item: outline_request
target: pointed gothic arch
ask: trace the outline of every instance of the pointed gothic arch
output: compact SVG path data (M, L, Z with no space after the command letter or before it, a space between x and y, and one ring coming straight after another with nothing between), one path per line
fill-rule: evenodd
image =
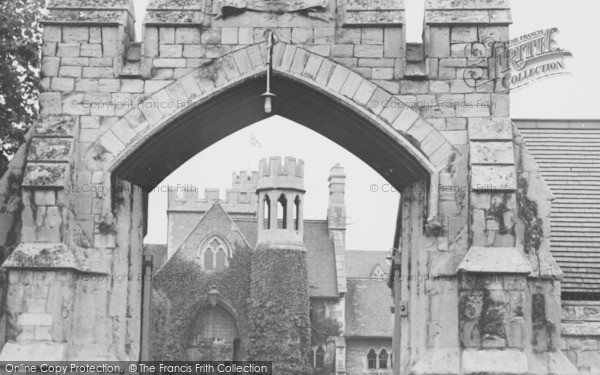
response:
M287 43L277 43L273 51L273 90L279 92L271 115L279 114L318 132L344 147L369 164L400 191L418 181L425 180L430 187L430 202L437 202L438 173L446 167L457 151L443 135L414 111L377 84L326 58ZM201 67L153 94L100 135L83 154L89 170L105 171L104 179L117 176L149 191L181 164L213 143L242 128L270 116L264 113L261 95L267 68L264 59L266 48L265 43L257 43L223 56ZM429 219L437 214L437 204L430 204ZM364 139L370 139L369 143L379 145L377 152L364 143ZM186 105L178 106L183 101Z

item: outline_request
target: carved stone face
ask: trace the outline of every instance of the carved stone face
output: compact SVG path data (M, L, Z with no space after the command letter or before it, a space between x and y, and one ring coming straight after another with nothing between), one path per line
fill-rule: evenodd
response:
M483 291L476 290L469 292L463 296L462 307L462 314L463 318L467 320L471 320L478 319L481 314L482 309L483 305Z

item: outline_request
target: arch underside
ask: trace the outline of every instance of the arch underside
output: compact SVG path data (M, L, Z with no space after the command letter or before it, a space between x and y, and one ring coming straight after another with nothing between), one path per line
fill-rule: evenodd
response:
M220 93L175 120L143 143L115 169L114 174L141 187L146 191L150 191L171 173L190 158L221 139L247 126L274 115L279 115L303 125L339 144L368 164L399 190L416 182L428 178L429 173L411 153L371 120L330 96L283 75L275 75L272 84L272 90L277 96L274 100L272 113L268 116L264 111L264 99L260 96L265 90L264 73Z

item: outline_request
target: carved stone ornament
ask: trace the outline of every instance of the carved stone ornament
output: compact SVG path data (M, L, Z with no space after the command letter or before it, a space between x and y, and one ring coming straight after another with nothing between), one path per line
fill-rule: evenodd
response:
M216 19L225 18L231 15L240 13L248 10L267 13L281 14L288 13L300 13L312 18L321 19L327 21L333 21L333 16L325 10L327 10L328 0L219 0L215 11Z

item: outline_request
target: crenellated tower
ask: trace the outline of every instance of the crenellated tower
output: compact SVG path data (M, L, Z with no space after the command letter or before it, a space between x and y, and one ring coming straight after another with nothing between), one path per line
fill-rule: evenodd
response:
M258 203L258 246L273 246L277 248L284 247L305 250L303 238L303 212L304 184L304 161L287 157L282 165L281 158L277 157L260 160L259 169L259 175L257 187Z
M268 161L264 159L260 161L257 191L258 199L258 242L252 254L252 272L251 297L252 303L249 310L249 320L256 329L250 333L252 345L248 350L250 359L273 361L273 374L308 374L312 372L309 365L310 333L307 251L303 238L304 162L293 158L285 158L283 165L280 157L271 157Z

